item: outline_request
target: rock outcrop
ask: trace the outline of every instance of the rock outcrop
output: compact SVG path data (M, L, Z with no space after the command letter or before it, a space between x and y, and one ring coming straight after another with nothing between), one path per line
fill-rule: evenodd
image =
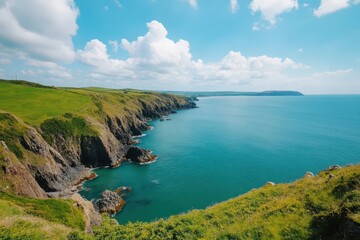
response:
M150 163L156 160L157 156L153 154L152 153L151 151L135 146L131 146L127 152L127 153L125 156L126 159L133 162L140 164L145 164Z
M41 198L45 198L47 197L45 192L36 181L34 177L31 174L29 170L26 166L22 165L18 160L14 153L11 152L8 147L4 141L0 141L0 157L4 164L1 167L0 172L1 182L5 185L0 186L2 191L10 189L20 196L31 196Z
M95 209L101 213L105 213L114 214L120 211L122 211L121 210L125 204L125 202L119 195L114 192L109 190L105 190L102 194L102 198L95 201L94 204Z

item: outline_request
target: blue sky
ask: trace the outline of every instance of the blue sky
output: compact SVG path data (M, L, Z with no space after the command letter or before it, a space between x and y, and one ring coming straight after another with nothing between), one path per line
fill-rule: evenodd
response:
M26 2L19 0L0 0L0 78L19 78L52 85L67 86L98 86L114 88L123 88L127 87L143 89L180 90L222 90L259 91L271 89L283 90L288 89L297 90L307 93L360 93L360 0L320 0L316 1L286 0L122 0L53 0L35 0Z

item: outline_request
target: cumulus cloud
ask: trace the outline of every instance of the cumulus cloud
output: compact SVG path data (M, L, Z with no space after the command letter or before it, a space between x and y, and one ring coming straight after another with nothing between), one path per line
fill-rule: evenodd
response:
M283 13L291 11L293 9L298 9L298 4L297 0L252 0L252 1L249 6L253 13L260 12L263 18L267 21L272 25L274 25L277 21L277 17Z
M216 81L226 83L241 83L241 81L249 81L255 79L264 79L281 76L282 71L289 69L294 69L303 68L304 66L295 62L289 58L284 58L270 57L265 55L261 56L254 56L246 57L239 52L231 51L220 61L212 63L205 63L200 59L194 60L190 52L190 44L184 40L173 41L167 37L167 31L163 25L155 20L147 24L148 32L143 36L138 37L135 41L131 41L124 39L121 40L121 48L127 52L129 57L126 59L119 59L111 58L108 52L107 47L104 43L97 39L93 39L87 43L83 50L79 50L77 54L79 60L93 68L92 76L99 78L103 76L116 78L120 80L127 80L131 79L144 80L154 80L175 81L179 83L200 82L209 84Z
M0 6L0 48L13 52L14 55L23 56L40 60L69 63L73 61L75 54L71 37L75 35L78 28L76 22L79 12L72 0L59 0L55 1L41 0L26 1L18 0L2 0Z
M149 23L148 22L147 26L149 30L145 36L139 37L135 41L131 42L123 38L121 42L123 48L128 52L131 58L138 62L142 64L157 65L172 65L177 66L183 64L185 64L190 61L192 57L189 51L189 44L187 41L180 39L177 43L167 37L167 31L162 24L156 21L153 21Z
M237 10L238 12L239 6L238 0L230 0L230 4L231 10L234 14Z
M348 7L352 4L359 4L360 2L359 0L321 0L321 2L319 8L314 10L314 15L318 17L320 17L328 14L333 13L340 10Z

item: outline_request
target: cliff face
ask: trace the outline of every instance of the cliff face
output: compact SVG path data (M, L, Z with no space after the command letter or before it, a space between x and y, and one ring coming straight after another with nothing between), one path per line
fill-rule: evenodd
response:
M0 120L8 124L0 124L0 136L2 141L0 157L0 161L3 165L0 173L6 181L0 182L0 187L10 189L16 194L34 197L46 197L45 192L57 192L62 191L77 182L79 178L86 178L89 168L106 166L113 167L119 166L124 160L134 135L140 135L142 131L149 128L147 121L165 114L168 114L175 110L192 108L196 105L185 98L169 95L156 94L154 98L149 98L141 96L131 100L131 104L124 104L110 101L105 94L100 95L91 95L96 106L92 114L67 114L44 121L38 126L33 126L8 113L0 113Z

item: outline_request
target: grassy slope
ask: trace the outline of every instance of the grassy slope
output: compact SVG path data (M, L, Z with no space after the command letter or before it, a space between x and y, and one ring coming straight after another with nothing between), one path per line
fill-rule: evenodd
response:
M4 193L0 193L0 239L55 239L65 239L71 232L78 231L83 231L85 222L82 211L78 208L74 206L74 202L69 200L47 199L45 200L20 197Z
M65 90L52 88L32 87L26 86L28 85L14 84L0 81L0 110L9 112L32 124L37 125L46 119L47 119L64 114L68 112L82 112L91 103L91 99L89 97L77 94L71 93Z
M323 171L316 177L302 179L293 183L273 186L269 185L259 189L253 190L241 196L216 205L204 210L195 210L183 215L172 216L167 220L162 220L150 223L132 223L122 226L114 226L109 224L96 230L97 238L105 239L322 239L340 239L338 233L343 231L342 224L352 220L359 230L360 218L360 165L329 172ZM335 178L329 177L331 173Z
M120 90L97 88L55 88L38 85L29 82L13 81L6 81L0 80L0 111L8 112L20 118L27 123L34 126L38 126L45 120L61 116L67 113L84 117L90 115L95 116L99 115L103 112L110 116L116 116L121 118L126 115L139 112L141 107L138 101L143 101L154 104L166 99L163 94L136 90ZM181 96L171 96L179 102L185 101Z

